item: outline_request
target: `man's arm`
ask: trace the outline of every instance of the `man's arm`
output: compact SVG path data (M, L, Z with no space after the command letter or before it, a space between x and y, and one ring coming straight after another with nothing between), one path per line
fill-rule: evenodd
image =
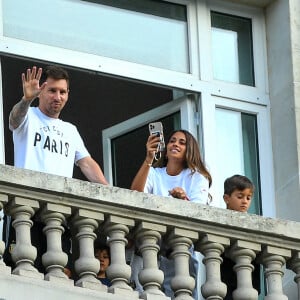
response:
M77 164L80 168L82 172L86 177L89 181L103 184L108 185L108 182L104 176L104 175L100 167L94 159L89 156L87 156L77 161Z
M12 129L14 129L18 128L23 121L28 111L30 105L32 101L26 101L26 100L22 98L13 108L10 113L9 118L9 127Z

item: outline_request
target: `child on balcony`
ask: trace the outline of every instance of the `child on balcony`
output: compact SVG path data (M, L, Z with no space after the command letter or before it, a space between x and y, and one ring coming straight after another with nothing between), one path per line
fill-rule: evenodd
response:
M250 179L245 176L241 175L234 175L224 180L224 193L223 198L226 204L227 209L248 213L247 212L251 204L251 202L255 188L253 184ZM237 288L237 279L236 274L233 269L234 265L233 261L223 255L223 262L221 266L221 279L227 286L227 292L226 296L223 300L231 300L233 291ZM254 264L255 267L252 273L252 280L253 286L256 290L260 291L260 265L255 263Z
M107 286L111 286L111 282L110 281L107 277L106 275L106 271L110 263L110 248L107 246L99 246L99 247L95 249L95 257L99 260L100 264L100 269L97 275L97 277L101 283Z
M226 204L226 208L232 210L243 212L247 212L250 206L255 187L251 181L246 176L238 175L234 175L224 180L224 193L223 198Z
M149 135L146 145L146 157L132 183L131 189L139 191L168 197L175 198L202 204L207 204L210 202L209 189L212 179L210 174L202 160L198 144L192 134L185 130L177 130L172 132L167 140L166 148L161 153L161 158L152 166L158 147L161 138L154 135ZM161 256L160 267L165 272L165 277L163 285L164 291L166 295L172 297L173 293L170 286L171 279L174 274L174 268L173 261L163 256ZM193 256L189 263L193 270L191 274L197 281L198 262ZM198 300L197 293L197 289L194 289L194 298Z

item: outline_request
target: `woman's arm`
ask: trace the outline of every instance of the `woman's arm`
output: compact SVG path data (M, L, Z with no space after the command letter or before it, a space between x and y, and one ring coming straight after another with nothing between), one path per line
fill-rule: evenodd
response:
M151 167L158 144L160 142L160 138L156 136L150 135L148 138L146 145L147 152L146 153L146 157L139 170L133 180L131 185L131 189L134 190L138 191L143 192L146 183L150 168Z
M189 193L191 203L192 202L203 204L207 204L209 201L209 183L208 179L201 174L197 172L192 175L192 177L191 188Z

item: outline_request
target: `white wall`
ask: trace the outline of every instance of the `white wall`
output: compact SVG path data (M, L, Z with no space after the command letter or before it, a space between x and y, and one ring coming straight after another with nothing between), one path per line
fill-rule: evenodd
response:
M299 163L300 151L299 147L300 135L300 117L298 108L300 100L300 72L300 42L299 24L300 16L300 2L297 0L278 0L268 7L267 12L266 27L267 31L268 63L271 109L271 121L274 158L274 166L275 188L277 217L286 219L300 221L300 200L299 171ZM298 293L293 281L295 274L289 270L285 275L283 280L284 293L291 299L297 299Z
M275 190L277 217L299 221L300 217L299 213L300 207L299 195L300 190L299 183L299 162L298 135L296 123L296 119L299 113L297 111L297 104L295 103L292 53L290 29L290 23L289 2L297 3L297 0L288 1L284 0L277 0L267 9L267 20L266 24L267 34L268 66L270 92L271 114L271 125L273 145Z

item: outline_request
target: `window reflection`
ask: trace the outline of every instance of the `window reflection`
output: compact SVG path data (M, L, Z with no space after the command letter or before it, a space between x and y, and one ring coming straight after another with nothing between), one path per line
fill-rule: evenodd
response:
M212 40L213 73L214 79L215 79L238 83L251 86L255 86L253 61L252 24L251 19L214 12L211 12Z
M217 159L218 172L214 179L214 184L217 188L216 195L216 199L222 199L223 193L223 184L225 179L235 174L241 174L249 177L256 187L254 196L249 211L249 213L261 214L260 172L259 167L258 137L257 130L257 119L256 115L241 112L228 109L217 108L215 116L217 132L216 131L217 153L218 161Z
M46 45L78 51L156 67L185 73L189 73L187 6L161 1L140 0L116 1L92 0L88 1L68 0L53 0L49 1L43 0L41 6L41 0L22 1L18 0L3 0L3 32L4 36ZM50 16L55 6L55 17ZM32 11L36 13L32 19Z

